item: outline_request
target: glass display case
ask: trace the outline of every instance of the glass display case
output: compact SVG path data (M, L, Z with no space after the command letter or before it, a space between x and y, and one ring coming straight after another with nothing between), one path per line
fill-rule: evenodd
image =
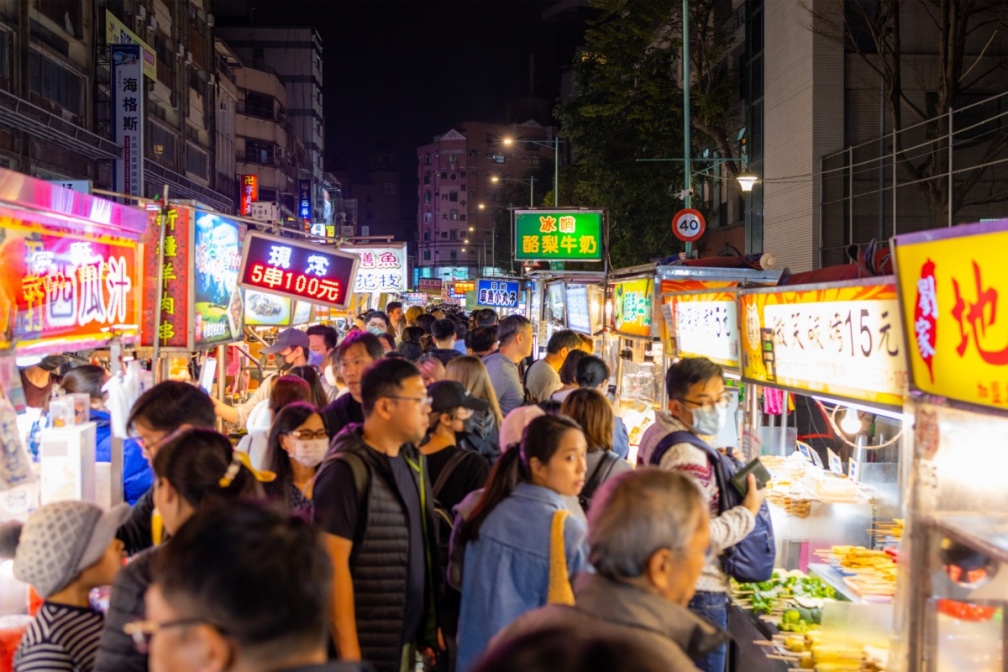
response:
M1008 490L1005 486L1005 470L1008 465L1008 454L1003 450L1008 418L973 412L917 400L915 404L914 460L911 472L906 542L902 550L905 567L897 592L897 655L890 657L891 669L919 672L998 671L1005 670L1008 633L1003 611L1008 599Z

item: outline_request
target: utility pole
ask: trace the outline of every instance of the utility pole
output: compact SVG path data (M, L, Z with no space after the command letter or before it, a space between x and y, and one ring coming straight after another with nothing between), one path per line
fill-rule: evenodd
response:
M682 38L683 42L682 51L684 113L684 202L687 209L692 207L691 165L691 125L690 102L690 53L689 30L689 0L683 0L682 7ZM685 242L685 251L688 258L692 254L692 242Z

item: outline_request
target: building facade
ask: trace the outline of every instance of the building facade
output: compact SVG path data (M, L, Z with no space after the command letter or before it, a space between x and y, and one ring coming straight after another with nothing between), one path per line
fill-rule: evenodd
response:
M306 159L299 164L298 188L302 179L311 182L312 210L309 217L314 221L324 221L325 203L325 190L333 186L325 181L324 168L325 133L323 110L323 83L322 40L315 28L284 28L249 26L228 26L219 28L218 32L246 67L274 73L285 86L287 103L285 113L290 120L291 131L303 149Z
M543 202L541 196L552 188L555 129L532 121L519 124L465 122L433 139L432 143L417 148L417 266L420 277L448 279L468 279L511 272L511 210Z

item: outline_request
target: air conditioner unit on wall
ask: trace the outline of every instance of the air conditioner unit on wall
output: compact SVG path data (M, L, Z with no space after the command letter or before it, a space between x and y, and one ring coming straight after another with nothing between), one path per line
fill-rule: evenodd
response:
M186 50L186 63L187 65L191 65L193 61L192 55L191 51Z
M208 14L206 18L206 23L208 27L213 28L215 24L215 19L213 14Z
M146 16L146 8L142 5L138 5L136 9L136 16L138 20L142 21Z
M178 42L176 52L178 57L181 58L185 56L185 52L186 52L184 45Z
M150 31L156 30L158 26L157 18L155 16L151 15L148 19L147 25Z

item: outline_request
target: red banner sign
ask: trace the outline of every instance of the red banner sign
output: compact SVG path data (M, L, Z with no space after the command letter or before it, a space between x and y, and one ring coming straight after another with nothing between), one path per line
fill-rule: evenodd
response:
M24 222L4 217L0 222L4 235L0 250L0 318L0 347L8 347L16 341L21 352L44 348L58 342L64 351L72 351L105 342L111 337L113 327L124 333L137 330L140 322L140 287L136 243L116 238L40 234L23 231Z
M252 207L251 204L259 200L259 193L258 176L254 174L241 175L240 194L240 215L247 216L251 214Z
M147 346L154 345L155 311L161 310L161 323L159 329L159 339L161 347L175 347L191 349L192 345L189 341L189 282L191 263L191 234L189 210L185 208L171 208L163 218L159 211L152 213L152 225L145 243L145 276L147 280L144 290L144 313L142 343ZM160 232L161 225L165 226L164 251L164 264L158 268ZM158 296L157 277L159 271L163 279L161 297Z

